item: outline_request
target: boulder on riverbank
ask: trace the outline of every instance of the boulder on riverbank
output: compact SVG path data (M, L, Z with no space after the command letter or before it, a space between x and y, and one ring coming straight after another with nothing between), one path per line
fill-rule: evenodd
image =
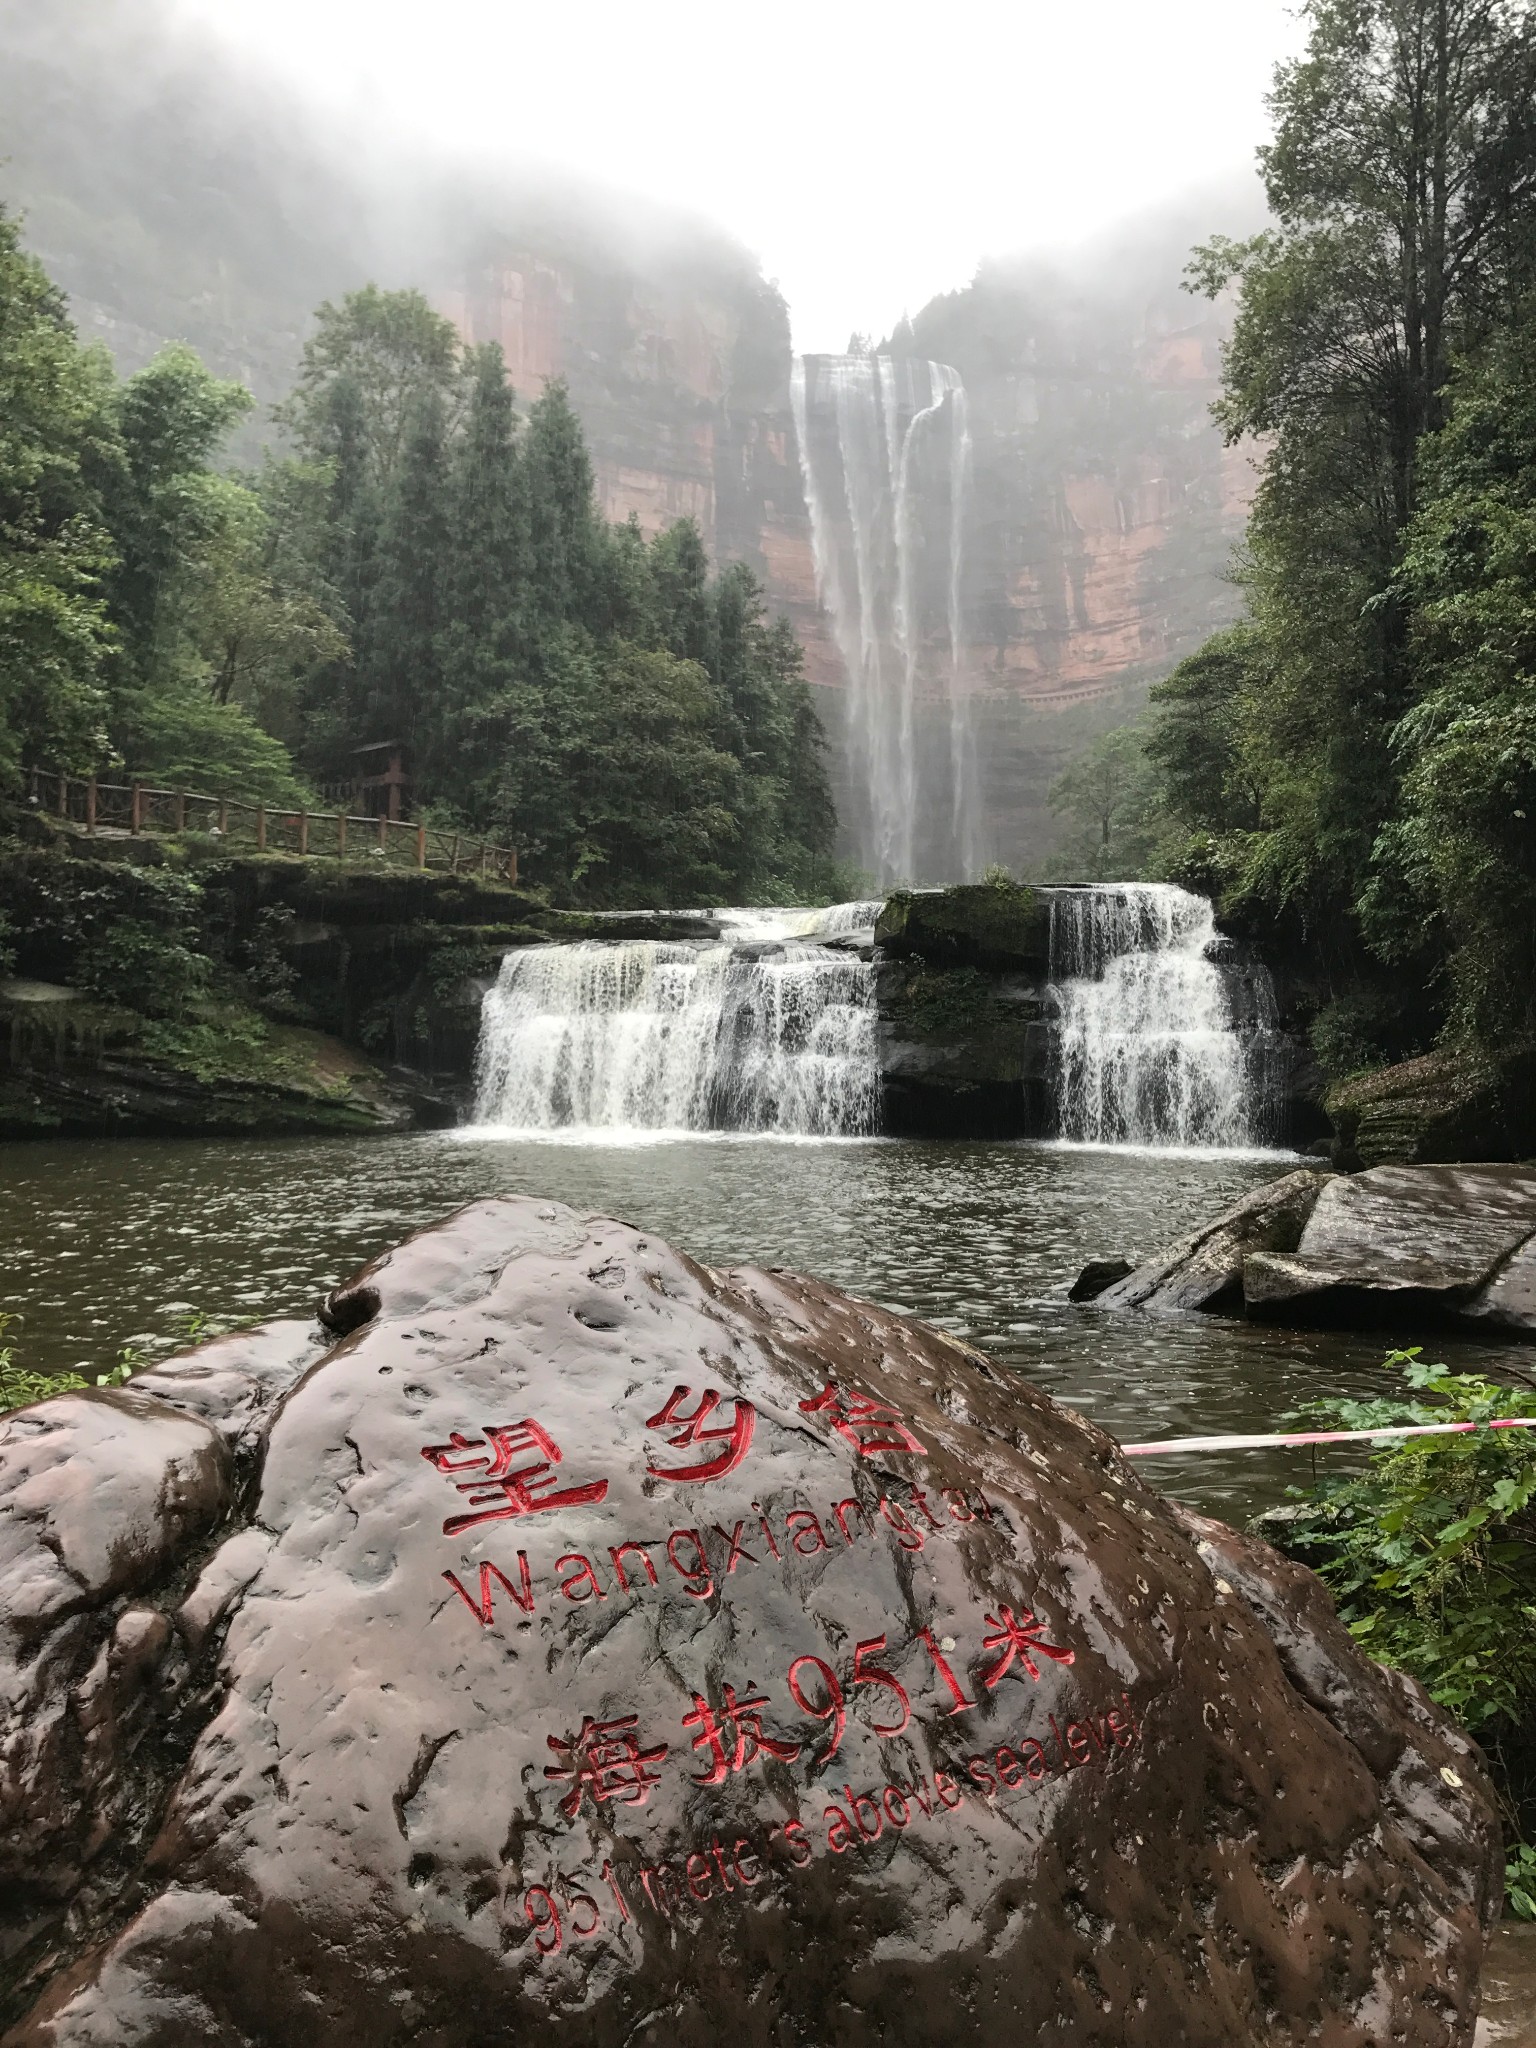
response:
M1201 1309L1275 1321L1367 1327L1401 1324L1455 1329L1482 1336L1511 1335L1536 1340L1536 1170L1487 1165L1380 1167L1352 1176L1299 1171L1248 1194L1210 1224L1097 1294L1097 1306L1107 1309L1141 1308L1158 1314Z
M1466 2048L1484 1937L1499 1896L1499 1823L1474 1750L1410 1682L1382 1674L1333 1620L1318 1583L1256 1542L1178 1511L1142 1484L1108 1437L942 1334L788 1273L709 1271L632 1228L527 1199L481 1202L365 1270L326 1304L327 1335L292 1324L218 1340L112 1392L59 1398L0 1422L7 1821L1 1833L7 2048L465 2044L539 2033L567 2043L845 2042L1002 2043L1045 2036L1133 2048L1255 2048L1335 2037Z

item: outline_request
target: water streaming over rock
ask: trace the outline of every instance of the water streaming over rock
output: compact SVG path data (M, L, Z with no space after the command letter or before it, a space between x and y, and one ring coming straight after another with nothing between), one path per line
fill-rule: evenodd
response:
M863 902L820 911L729 910L711 913L712 933L697 940L645 940L531 947L508 954L484 1005L477 1075L476 1122L533 1132L569 1128L642 1131L719 1129L823 1136L864 1134L876 1129L880 1100L872 969L858 954L825 943L873 924L880 904Z
M1059 1135L1086 1143L1202 1148L1247 1147L1274 1141L1277 1043L1273 992L1266 969L1224 961L1210 901L1169 884L1126 884L1051 891L1050 970L1059 1001L1057 1107Z
M954 882L975 875L981 864L981 808L973 697L962 674L963 536L971 470L971 441L964 384L951 366L914 358L806 356L793 365L792 400L821 600L830 615L847 678L845 824L855 856L884 886L904 882Z

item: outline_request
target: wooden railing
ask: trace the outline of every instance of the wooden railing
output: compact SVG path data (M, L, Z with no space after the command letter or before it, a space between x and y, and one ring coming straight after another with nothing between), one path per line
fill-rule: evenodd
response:
M419 822L278 807L181 790L162 789L142 782L114 783L33 769L26 774L28 802L84 829L85 833L202 833L229 845L315 857L380 859L393 865L490 876L514 884L518 879L518 852Z

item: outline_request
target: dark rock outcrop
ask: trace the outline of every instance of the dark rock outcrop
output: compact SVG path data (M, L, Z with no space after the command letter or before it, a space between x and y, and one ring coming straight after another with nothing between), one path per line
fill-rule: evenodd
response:
M1383 1675L1335 1622L1318 1583L1253 1540L1178 1511L1142 1485L1108 1437L942 1334L788 1273L710 1272L627 1226L524 1200L479 1203L360 1274L326 1304L338 1341L316 1360L308 1333L283 1325L173 1360L127 1392L55 1400L0 1425L12 1816L4 1835L9 2048L467 2044L532 2037L598 2043L965 2042L1057 2037L1083 2048L1239 2048L1372 2039L1439 2048L1470 2044L1484 1936L1500 1895L1498 1818L1475 1752L1410 1682Z
M1509 1334L1536 1339L1536 1172L1498 1164L1465 1166L1378 1167L1352 1177L1300 1171L1249 1194L1213 1222L1097 1295L1098 1306L1167 1312L1213 1309L1267 1320L1369 1327L1408 1323L1489 1336Z
M1006 1137L1044 1133L1052 1127L1053 1005L1048 986L1050 910L1045 897L1021 885L986 883L933 891L896 891L883 906L876 927L878 1036L886 1129L898 1134Z
M933 970L969 969L1043 976L1049 971L1050 914L1048 897L1022 884L987 882L930 891L897 891L887 899L876 922L876 943L893 959L919 958Z

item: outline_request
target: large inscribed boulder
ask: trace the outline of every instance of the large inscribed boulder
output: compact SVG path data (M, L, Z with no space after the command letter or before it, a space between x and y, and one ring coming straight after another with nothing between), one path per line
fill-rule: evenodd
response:
M204 1708L196 1731L166 1745L162 1811L132 1856L112 1848L112 1809L33 1900L48 1940L13 1934L9 2048L613 2044L1117 2043L1117 2048L1470 2043L1485 1928L1498 1900L1498 1823L1476 1753L1416 1689L1363 1659L1313 1580L1250 1539L1177 1512L1136 1478L1109 1438L940 1333L789 1273L708 1271L639 1230L529 1200L482 1202L377 1262L327 1304L333 1347L308 1364L285 1335L292 1375L273 1408L242 1396L263 1437L259 1471L231 1495L230 1448L205 1411L211 1382L178 1363L202 1406L195 1423L131 1395L134 1430L169 1432L189 1568L155 1573L146 1544L95 1570L101 1636L115 1587L147 1697L160 1662ZM76 1863L118 1853L121 1888L60 1921L56 1895ZM0 1443L0 1504L20 1482Z

